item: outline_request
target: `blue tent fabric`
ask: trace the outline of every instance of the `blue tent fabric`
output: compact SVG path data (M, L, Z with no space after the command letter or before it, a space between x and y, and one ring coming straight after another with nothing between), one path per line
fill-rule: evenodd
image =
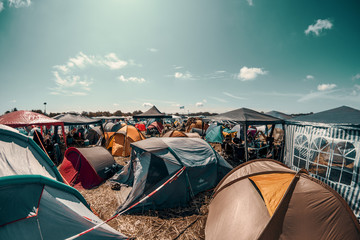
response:
M205 138L207 142L214 143L222 143L224 139L222 132L223 130L223 126L220 125L220 126L213 127L211 130L206 133L206 137Z

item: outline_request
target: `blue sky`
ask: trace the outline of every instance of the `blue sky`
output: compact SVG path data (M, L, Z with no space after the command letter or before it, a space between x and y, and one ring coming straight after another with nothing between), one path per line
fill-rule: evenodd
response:
M316 112L344 105L360 109L360 1L308 0L239 0L235 1L195 0L170 1L166 0L71 0L0 0L0 114L13 108L28 110L44 108L43 102L47 102L47 112L81 111L145 111L153 104L166 113L184 112L178 108L185 105L185 112L209 111L219 113L242 107L263 111L277 110L287 113Z

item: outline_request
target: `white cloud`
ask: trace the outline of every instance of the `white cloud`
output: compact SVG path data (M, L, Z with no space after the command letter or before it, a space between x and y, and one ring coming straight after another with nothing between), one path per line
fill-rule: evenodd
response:
M335 84L320 84L319 86L318 84L317 90L320 91L327 91L333 89L338 85Z
M310 75L308 75L307 74L306 79L310 80L314 79L314 76Z
M227 92L223 92L224 95L237 99L243 100L247 98L236 96Z
M189 72L182 73L180 72L175 72L174 77L178 79L193 79L193 77L191 73Z
M331 29L333 25L329 20L325 19L326 20L318 19L314 25L309 25L307 29L305 31L306 36L312 32L317 36L319 36L320 32L324 29Z
M184 67L182 66L178 66L174 65L174 69L182 69Z
M146 81L144 78L131 77L127 78L126 78L122 75L118 77L119 80L123 82L137 82L142 83Z
M16 100L12 100L9 102L13 103L16 103Z
M52 90L51 94L56 95L65 95L69 96L80 95L87 95L87 93L85 93L91 91L90 86L92 84L92 80L88 80L87 77L83 77L83 79L78 75L71 75L67 74L63 75L58 72L59 71L54 71L53 74L54 74L56 87L51 89ZM73 89L87 91L85 92L72 91L75 90Z
M249 6L253 6L253 0L247 0L247 1L249 5Z
M228 101L224 99L216 97L209 97L215 100L223 103L227 103Z
M218 74L225 73L227 71L221 70L217 70L219 71L214 72Z
M31 4L31 0L8 0L9 2L9 6L12 7L18 8L25 7L29 7Z
M262 70L262 68L248 68L245 66L241 68L239 73L238 75L238 79L240 79L242 81L246 81L255 79L258 75L263 75L267 74L267 71Z
M151 52L155 52L154 53L159 51L159 49L153 48L148 48L147 50Z
M360 79L360 73L356 74L355 77L354 75L352 79L355 80Z
M55 68L63 72L63 73L67 73L69 70L69 68L65 65L55 65L54 68Z
M117 106L116 107L121 105L117 103L113 103L113 106Z
M154 106L154 105L148 102L144 102L142 105L144 106L142 107L150 107Z
M66 64L62 65L55 65L54 68L56 68L65 72L77 68L75 67L82 69L88 66L104 66L111 70L121 69L122 68L128 65L128 62L124 60L119 59L115 53L110 53L104 56L87 55L82 52L79 52L75 57L71 57ZM131 64L131 65L135 65L134 61L132 59Z
M106 55L104 59L103 60L99 60L100 65L101 63L107 66L111 69L120 69L124 67L128 64L126 61L121 60L117 57L115 53L111 53L107 55Z
M4 5L3 2L0 2L0 12L4 9Z
M204 105L204 103L202 102L198 102L194 105L196 105L196 107L203 107Z
M204 101L202 102L207 103L207 100L205 99L202 100Z

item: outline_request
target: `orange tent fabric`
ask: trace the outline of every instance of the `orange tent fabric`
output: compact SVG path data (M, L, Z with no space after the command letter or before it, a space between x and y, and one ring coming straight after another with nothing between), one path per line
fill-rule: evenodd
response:
M134 142L146 139L144 135L136 128L135 127L130 125L126 125L116 132L115 133L111 132L105 133L105 136L107 140L106 143L106 148L108 149L113 148L111 149L113 157L114 156L121 156L125 157L130 156L131 151L131 147L130 144Z
M272 216L284 195L295 175L291 173L283 173L279 174L272 174L258 175L249 177L256 185L260 191L265 202L267 208L269 212L270 216Z
M171 131L170 131L164 134L163 137L188 137L185 133L177 130L173 130Z
M312 239L360 239L360 226L354 214L343 198L334 190L320 180L313 178L303 171L297 172L274 160L266 159L259 159L247 162L234 169L224 177L215 189L213 197L209 206L209 212L206 223L205 236L206 240L219 239L256 239L260 240L271 239L297 240Z

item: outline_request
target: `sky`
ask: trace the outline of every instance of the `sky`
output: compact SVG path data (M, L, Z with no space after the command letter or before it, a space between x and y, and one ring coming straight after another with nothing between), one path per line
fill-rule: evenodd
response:
M147 111L153 104L161 111L166 113L209 112L221 113L243 107L265 112L275 110L290 114L296 113L319 112L344 105L360 109L360 0L337 1L333 0L178 0L0 0L0 114L15 108L22 110L43 109L46 101L46 112L89 111L132 112L136 110Z

